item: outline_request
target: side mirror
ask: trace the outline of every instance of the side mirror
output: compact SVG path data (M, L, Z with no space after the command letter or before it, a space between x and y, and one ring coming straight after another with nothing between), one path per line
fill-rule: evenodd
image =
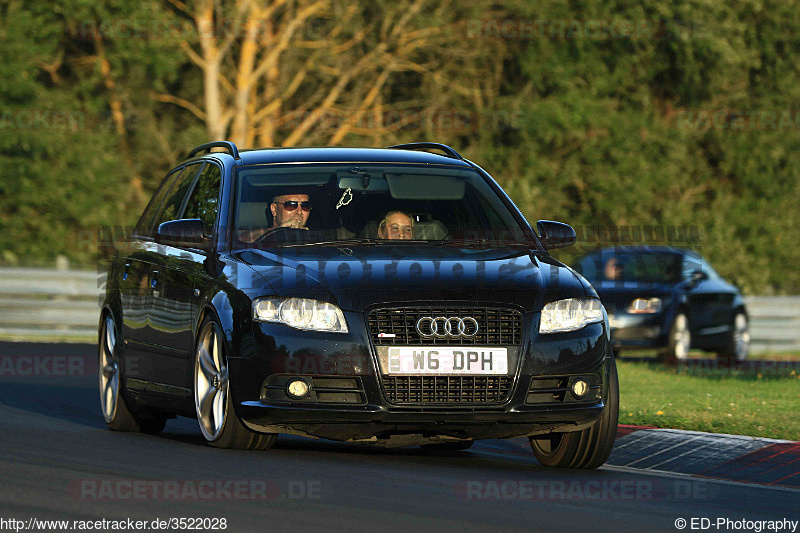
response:
M155 240L159 244L181 248L196 248L206 250L210 249L210 236L205 235L205 224L199 219L182 219L165 222L159 225Z
M576 241L576 232L572 227L566 224L558 222L546 220L539 220L537 223L537 230L543 245L547 249L552 249L572 246Z
M703 270L695 270L691 273L690 280L693 284L696 284L704 280L708 279L708 277L707 273L702 271Z

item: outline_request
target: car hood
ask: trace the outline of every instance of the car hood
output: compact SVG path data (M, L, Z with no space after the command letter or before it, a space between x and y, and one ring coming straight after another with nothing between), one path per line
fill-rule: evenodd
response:
M332 300L343 309L360 312L370 306L389 303L438 302L474 304L516 305L529 312L539 310L546 302L561 298L582 297L593 291L583 278L547 254L530 250L501 248L481 249L460 248L445 246L382 245L349 247L339 246L290 247L265 250L252 249L236 253L236 257L247 264L264 278L270 291L277 296L294 296Z
M621 311L626 310L632 301L637 298L647 298L658 297L663 299L669 295L674 289L674 285L665 283L651 282L631 282L601 281L592 283L605 308L610 312Z

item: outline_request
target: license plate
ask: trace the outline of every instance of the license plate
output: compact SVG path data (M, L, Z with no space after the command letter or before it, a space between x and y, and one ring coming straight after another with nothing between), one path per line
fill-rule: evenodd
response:
M506 348L486 347L452 347L420 347L389 347L389 374L394 374L491 375L500 374L504 375L508 373L508 357Z

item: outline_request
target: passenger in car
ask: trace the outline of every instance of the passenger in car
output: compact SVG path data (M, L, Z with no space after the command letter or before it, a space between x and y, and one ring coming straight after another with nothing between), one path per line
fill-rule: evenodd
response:
M414 221L412 217L401 211L390 211L385 216L378 226L378 238L382 239L397 240L408 240L414 238Z

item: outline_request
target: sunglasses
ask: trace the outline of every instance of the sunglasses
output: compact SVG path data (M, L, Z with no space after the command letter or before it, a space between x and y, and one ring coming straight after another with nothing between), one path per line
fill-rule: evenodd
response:
M277 204L283 206L284 210L288 211L292 211L296 210L300 206L304 212L309 212L312 208L310 201L297 202L299 201L287 201Z

